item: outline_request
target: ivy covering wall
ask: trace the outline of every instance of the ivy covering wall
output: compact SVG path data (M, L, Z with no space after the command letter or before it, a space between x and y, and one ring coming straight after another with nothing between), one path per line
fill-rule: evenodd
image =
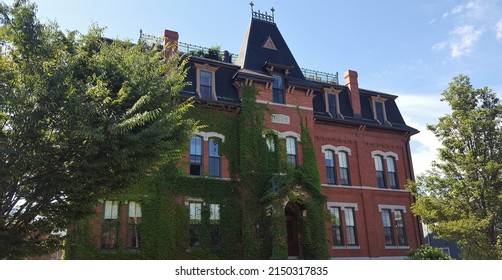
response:
M326 214L323 208L325 198L321 191L321 186L314 148L307 128L303 122L301 134L303 157L303 165L295 168L287 164L285 143L263 125L263 119L268 108L256 102L257 89L246 85L242 90L242 100L239 112L234 108L219 107L218 103L195 106L189 116L199 121L203 131L216 132L225 135L225 141L221 145L221 153L230 163L230 180L190 176L186 175L187 163L167 163L126 192L109 196L106 200L139 201L142 207L142 216L140 225L141 247L135 250L125 249L103 250L96 247L96 238L93 234L93 218L81 221L70 231L66 248L67 256L71 255L79 259L288 259L288 254L285 206L287 202L293 202L301 206L306 214L298 216L300 229L303 233L302 245L303 257L309 259L329 259L325 226ZM202 242L200 247L189 248L189 209L178 199L186 197L195 198L203 200L201 226ZM213 246L208 241L210 237L209 204L220 204L220 246ZM265 137L274 137L276 146L271 150L265 141Z

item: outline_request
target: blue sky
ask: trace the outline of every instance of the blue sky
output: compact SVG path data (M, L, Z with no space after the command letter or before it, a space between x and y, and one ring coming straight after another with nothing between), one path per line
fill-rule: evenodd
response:
M461 74L470 75L472 84L476 87L488 86L501 96L502 90L502 0L467 0L463 1L445 0L441 1L433 0L410 1L394 0L366 1L361 0L329 1L254 0L254 9L269 13L272 6L275 10L275 21L289 46L300 67L343 75L347 68L359 72L359 86L363 88L399 95L397 102L408 125L418 129L422 132L412 138L412 148L415 173L420 173L427 169L431 160L435 158L439 144L425 127L427 123L436 123L438 117L448 112L448 106L440 101L440 96L454 76ZM145 33L161 36L165 28L180 32L180 41L208 47L218 45L224 50L238 53L251 17L249 0L195 1L186 0L166 1L89 0L83 1L59 0L37 0L38 16L42 21L55 20L63 30L78 30L84 33L93 22L106 28L105 36L115 38L137 40L141 28Z

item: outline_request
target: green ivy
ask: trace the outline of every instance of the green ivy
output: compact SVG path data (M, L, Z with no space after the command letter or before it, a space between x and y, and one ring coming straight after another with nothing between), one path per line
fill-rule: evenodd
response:
M122 201L139 201L142 206L142 216L140 224L141 238L141 248L137 250L100 250L95 247L90 218L82 221L71 238L78 259L262 259L287 259L288 255L286 220L284 203L288 201L297 203L307 211L307 215L299 217L300 227L304 233L303 248L305 258L314 259L329 259L325 226L326 216L323 206L326 200L321 191L321 183L316 158L316 153L306 125L301 121L301 132L304 164L296 168L287 163L285 141L278 141L277 136L262 124L267 111L267 106L256 102L257 90L252 86L245 86L242 91L242 99L240 112L232 108L223 107L217 103L199 104L189 112L189 117L199 121L203 131L217 132L225 135L225 141L221 145L221 153L229 162L231 180L224 180L201 176L197 177L186 175L186 165L178 163L167 163L136 185L132 186L128 191L116 194L107 198ZM189 214L186 206L177 202L178 197L190 197L203 199L201 231L202 235L202 246L198 248L189 248ZM209 219L209 206L213 203L220 205L220 225L221 246L215 247L210 244L211 226ZM276 145L274 150L270 151L264 138L269 136L274 137Z

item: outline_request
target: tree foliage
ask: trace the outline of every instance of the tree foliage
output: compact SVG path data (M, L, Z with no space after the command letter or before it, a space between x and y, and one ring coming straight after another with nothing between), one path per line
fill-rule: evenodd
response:
M439 157L430 171L418 179L417 183L410 185L418 199L413 207L414 213L421 216L434 232L438 233L438 237L457 241L461 248L463 259L502 259L501 241L502 233L502 131L501 123L502 105L494 92L486 87L477 90L471 85L469 77L461 75L454 78L447 90L443 92L443 98L451 107L452 113L439 118L438 124L427 126L443 144L439 151Z
M175 98L185 85L185 63L176 54L165 60L162 51L149 49L145 45L104 39L102 29L93 25L85 35L74 32L63 33L55 23L40 23L36 17L36 6L26 0L16 0L12 6L0 4L0 38L13 44L9 53L0 56L0 259L48 253L57 243L58 239L49 233L62 228L92 212L94 203L105 194L125 188L154 169L162 162L176 159L181 153L180 149L197 125L184 117L192 101L180 102Z
M430 245L426 244L417 249L412 249L408 252L407 257L408 260L451 260L450 256L445 255L440 248L434 248Z

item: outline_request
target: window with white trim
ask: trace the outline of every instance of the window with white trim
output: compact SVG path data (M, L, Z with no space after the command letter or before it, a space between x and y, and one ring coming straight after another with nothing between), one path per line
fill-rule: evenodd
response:
M297 142L296 138L292 137L286 137L286 143L287 159L288 163L290 163L293 167L297 167L298 164L297 159Z
M274 80L272 90L273 91L272 102L275 103L286 104L285 95L285 89L284 76L280 74L275 73L273 74Z
M128 248L135 249L140 247L140 222L142 215L141 206L138 202L130 201L128 205L128 219L127 232L126 247Z
M376 173L377 185L380 188L386 188L399 189L399 183L398 178L396 161L398 160L398 155L393 152L383 152L379 150L370 152L374 160Z
M211 245L215 246L219 246L220 244L220 205L218 204L211 204L209 205L210 215L210 229L211 241Z
M395 244L394 233L392 223L392 213L390 209L382 209L381 213L383 226L385 241L385 245L390 246L396 245Z
M209 176L214 177L221 177L221 165L220 144L221 140L217 138L213 137L214 138L209 138Z
M378 205L378 208L381 213L385 245L393 248L394 246L408 248L408 237L407 239L405 220L406 207L401 205Z
M326 112L330 114L332 118L343 118L342 114L341 116L339 97L339 94L341 90L332 87L328 88L324 88L325 108Z
M390 156L388 157L387 158L387 167L389 182L389 187L397 189L398 187L398 179L396 169L395 158L391 156Z
M119 206L119 201L104 201L104 218L102 226L102 230L101 247L104 249L112 249L117 247L118 236L119 230L118 216Z
M339 151L338 154L339 164L340 184L343 185L350 185L350 174L349 170L348 153L344 151Z
M202 203L200 202L189 202L189 213L190 217L189 236L189 245L192 247L198 247L201 245L202 239L201 229L202 219Z
M382 97L379 94L378 96L374 96L370 97L371 106L373 114L373 119L377 121L379 123L383 125L390 125L390 124L387 120L386 110L385 103L387 99Z
M196 135L191 138L190 145L189 170L190 175L200 176L207 174L212 177L222 177L222 165L221 144L225 141L225 136L221 134L213 132L206 132L196 131ZM203 147L205 142L207 142L207 146ZM204 162L206 162L207 167L204 167ZM204 160L206 156L207 160Z
M203 138L199 136L194 136L191 138L190 145L190 161L189 174L191 175L195 175L199 176L203 174L202 155L203 150L202 146L203 142Z
M265 137L267 147L270 152L274 152L276 148L277 138L278 137L271 134L267 134Z
M343 235L341 217L341 208L339 207L331 207L330 212L331 210L332 218L332 231L333 245L336 246L343 246Z
M196 69L196 89L198 97L202 99L209 100L217 100L215 81L215 77L218 67L213 67L206 64L201 64L195 63L194 65Z
M207 71L200 71L200 98L208 100L212 100L212 73Z
M339 113L338 104L338 95L334 94L326 94L327 98L327 111L331 116L336 118L337 117Z
M333 246L337 247L344 246L348 248L358 246L358 236L356 224L356 219L357 203L350 203L328 202L328 208L331 214L332 228L332 234Z
M340 146L336 147L330 144L326 144L321 146L321 152L323 152L325 156L326 180L328 185L334 185L338 184L343 185L351 185L350 174L349 157L351 154L351 150L344 146Z
M406 230L405 225L403 211L401 210L396 209L394 212L395 224L396 224L397 238L398 246L404 246L408 245L406 234Z
M335 154L333 150L325 150L324 155L325 153L325 162L326 170L327 184L331 184L332 185L336 184L335 159Z
M381 155L377 155L374 157L375 169L376 170L377 186L380 188L386 188L386 183L384 173L384 167L383 158Z
M344 210L345 214L345 223L347 239L347 246L356 246L358 245L356 228L355 219L355 215L354 208L348 207L347 206Z

